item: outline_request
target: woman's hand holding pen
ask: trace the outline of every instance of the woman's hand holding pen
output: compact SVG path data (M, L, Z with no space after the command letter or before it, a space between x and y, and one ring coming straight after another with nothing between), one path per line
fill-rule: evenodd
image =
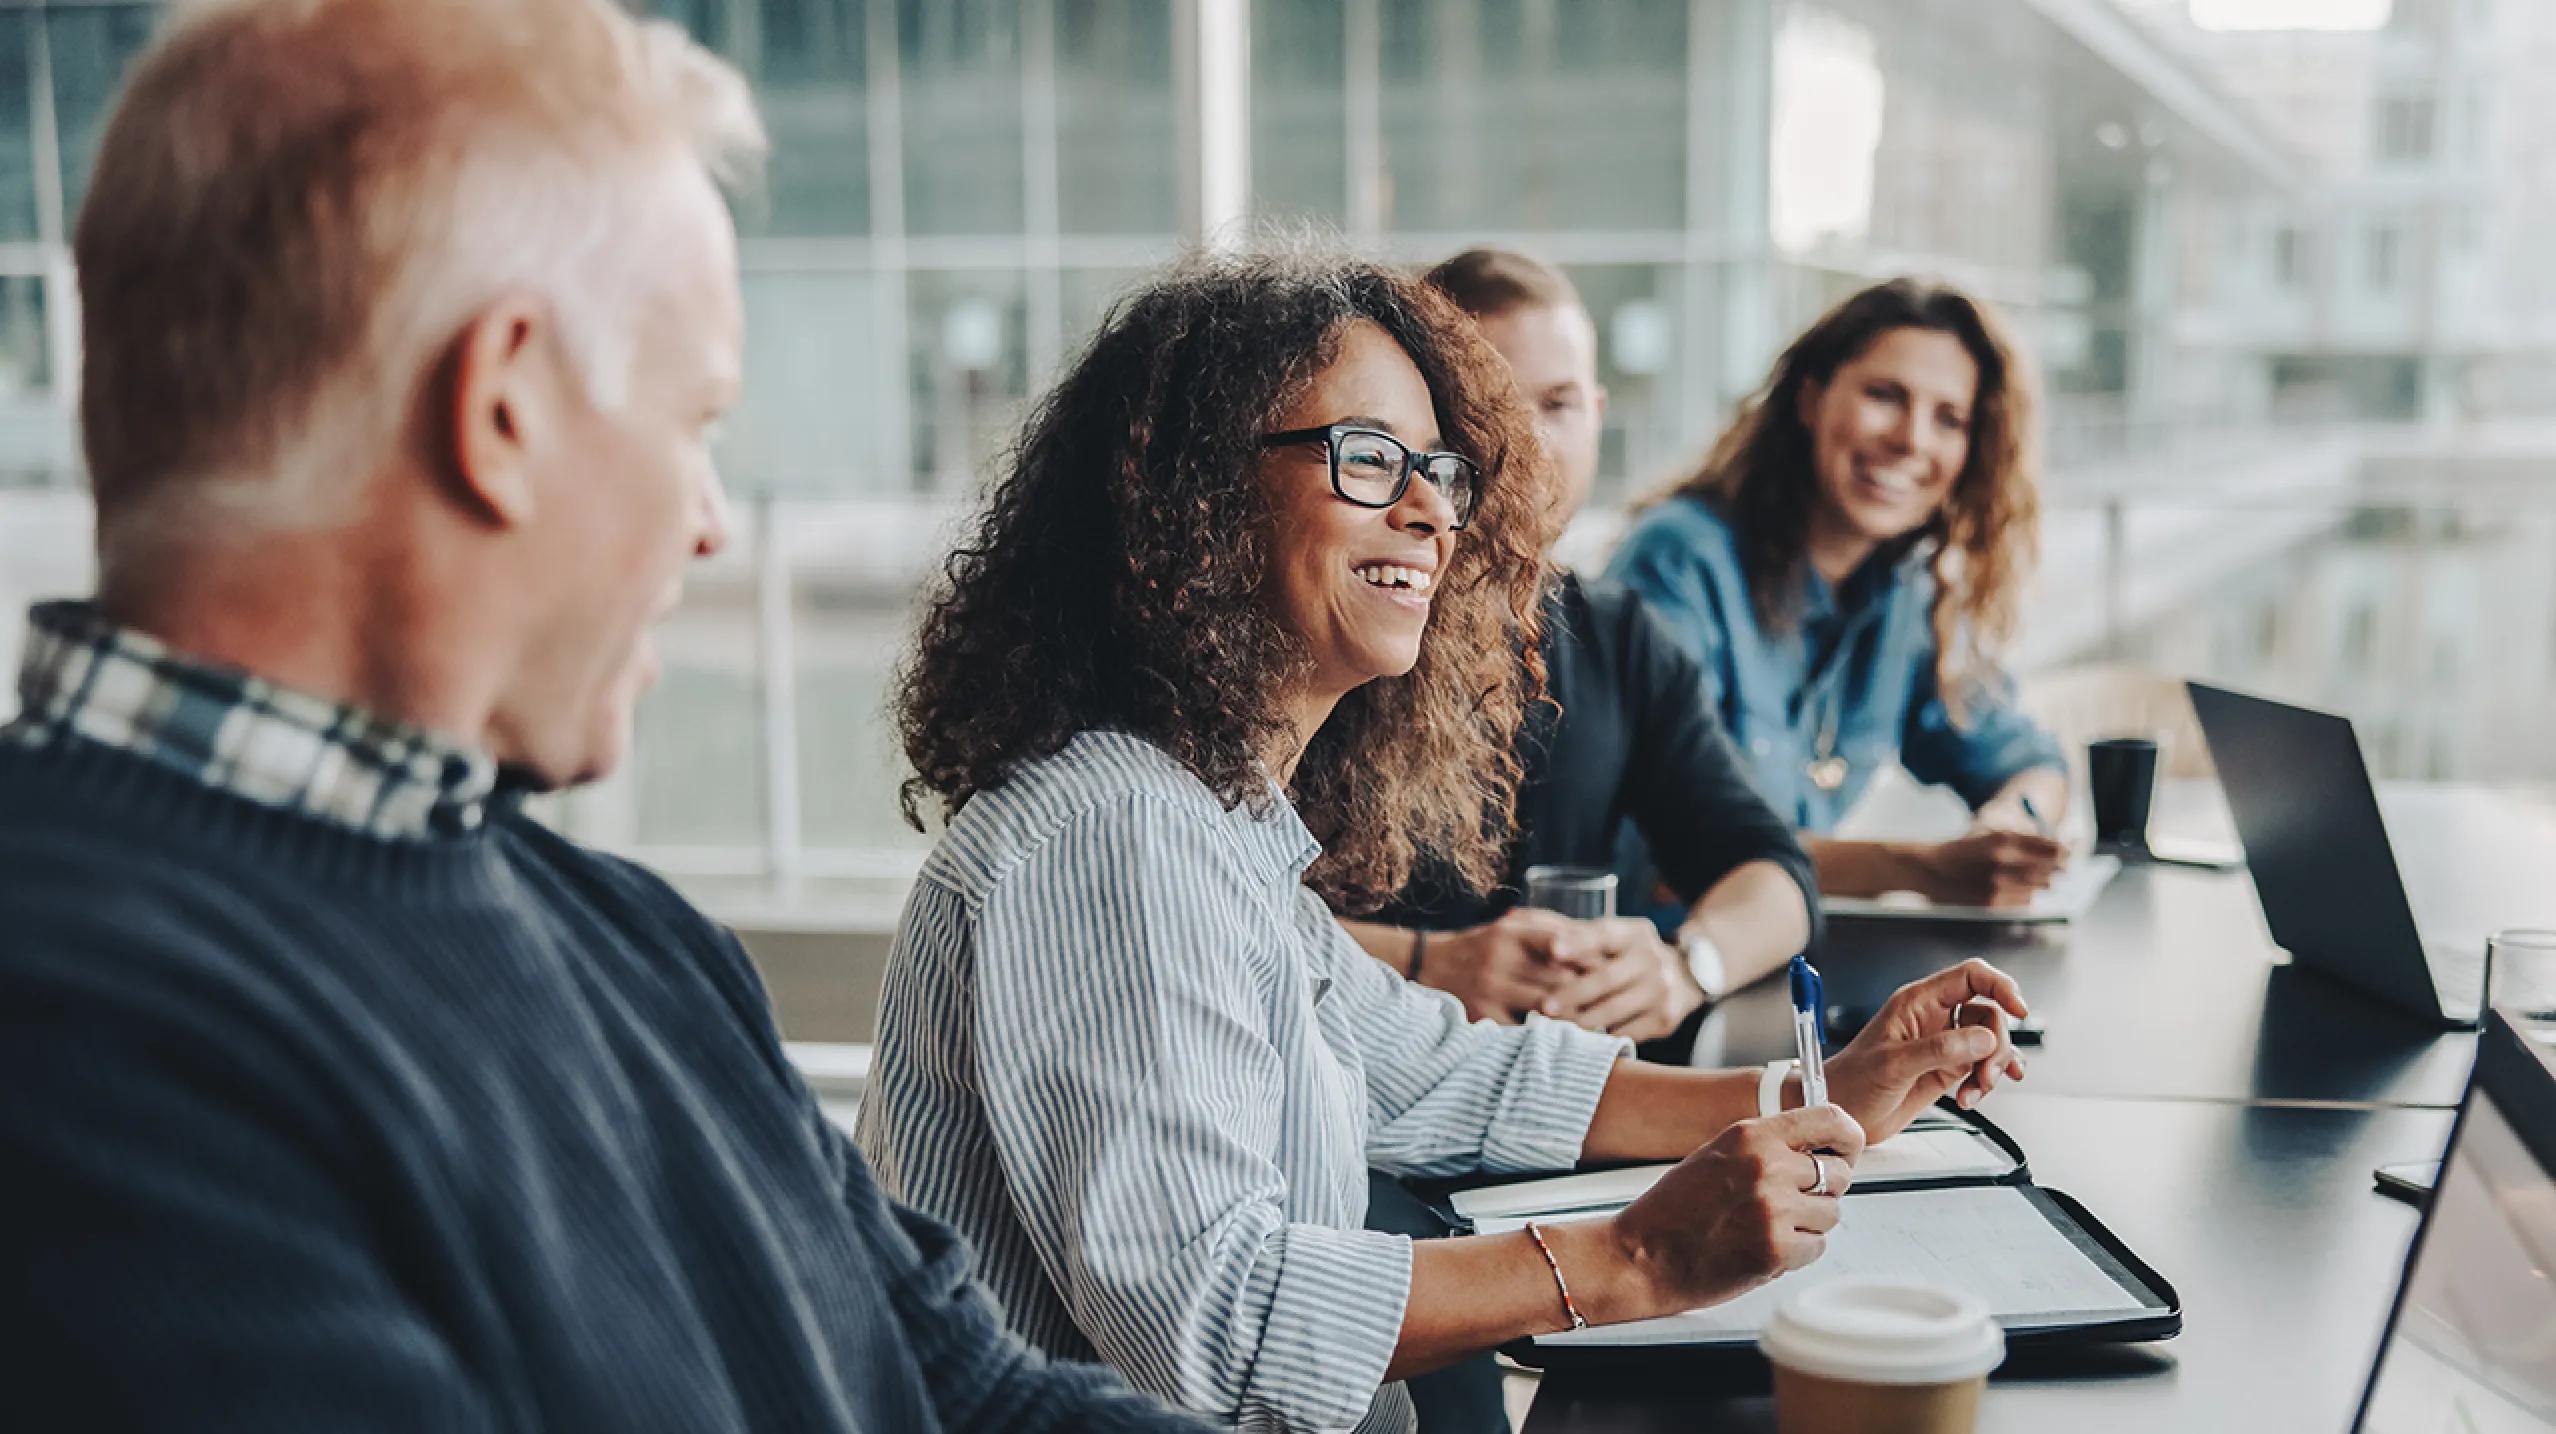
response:
M2005 1020L2029 1014L2019 988L2012 978L1983 961L1974 959L1899 988L1850 1044L1826 1061L1830 1100L1855 1118L1871 1141L1888 1140L1940 1097L1953 1092L1964 1109L1975 1105L2005 1079L2021 1080L2025 1068L2006 1031Z
M1672 1168L1642 1196L1606 1222L1604 1231L1634 1291L1608 1318L1661 1314L1722 1302L1817 1259L1839 1218L1838 1198L1847 1188L1865 1139L1853 1120L1831 1104L1738 1122Z
M2037 831L1982 825L1962 837L1942 843L1913 845L1902 849L1911 877L1905 884L1936 901L1952 904L2003 907L2028 905L2035 895L2050 886L2068 859L2068 849L2055 838Z

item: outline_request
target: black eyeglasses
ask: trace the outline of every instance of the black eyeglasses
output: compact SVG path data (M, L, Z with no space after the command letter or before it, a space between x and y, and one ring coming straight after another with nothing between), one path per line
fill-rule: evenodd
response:
M1365 508L1387 509L1403 500L1415 472L1424 476L1446 500L1453 514L1451 530L1464 529L1477 503L1480 481L1478 466L1463 455L1446 451L1417 452L1387 432L1350 423L1269 433L1258 441L1263 449L1318 443L1326 446L1332 490L1343 500Z

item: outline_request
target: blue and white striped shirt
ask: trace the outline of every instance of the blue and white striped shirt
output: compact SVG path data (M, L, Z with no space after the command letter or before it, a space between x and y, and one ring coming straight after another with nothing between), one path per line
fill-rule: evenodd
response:
M877 1053L857 1137L890 1193L956 1225L980 1252L986 1278L1017 1330L1053 1354L1104 1358L1139 1387L1244 1429L1409 1429L1410 1403L1399 1385L1380 1388L1401 1327L1412 1264L1408 1239L1362 1230L1369 1166L1407 1175L1556 1168L1574 1163L1622 1042L1537 1018L1521 1028L1468 1024L1454 998L1402 981L1358 950L1301 880L1319 847L1283 799L1230 811L1168 754L1127 734L1088 733L967 803L925 865L890 955Z

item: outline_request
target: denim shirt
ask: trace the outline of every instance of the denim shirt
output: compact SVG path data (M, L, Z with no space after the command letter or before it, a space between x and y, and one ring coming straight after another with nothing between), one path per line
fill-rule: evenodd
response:
M1928 617L1935 586L1920 551L1894 565L1869 562L1836 588L1815 572L1807 573L1799 620L1789 632L1769 633L1756 619L1736 537L1724 513L1703 499L1683 495L1655 507L1636 522L1615 554L1607 576L1642 594L1675 635L1697 653L1724 723L1753 767L1761 796L1807 832L1830 832L1881 768L1896 761L1922 782L1950 787L1975 809L2026 770L2065 765L2056 741L2013 706L2013 684L2000 675L1969 696L1963 722L1954 722L1936 690L1936 643Z

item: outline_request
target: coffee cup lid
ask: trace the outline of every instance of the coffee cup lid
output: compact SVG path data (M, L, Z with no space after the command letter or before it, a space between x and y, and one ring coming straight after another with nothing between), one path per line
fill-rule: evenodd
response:
M1782 1304L1758 1337L1767 1358L1796 1371L1849 1383L1896 1385L1952 1383L1986 1374L2004 1360L2004 1336L1984 1305L1969 1295L1942 1287L1862 1281L1837 1281L1816 1285Z

